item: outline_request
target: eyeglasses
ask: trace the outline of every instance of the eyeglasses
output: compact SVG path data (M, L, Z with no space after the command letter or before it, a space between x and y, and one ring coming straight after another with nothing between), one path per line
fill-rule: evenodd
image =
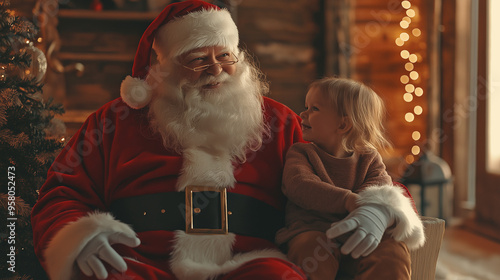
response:
M231 53L236 60L234 60L222 61L210 64L203 65L192 68L187 66L183 65L182 66L190 70L197 72L203 71L208 69L214 65L220 65L221 67L227 65L233 65L239 61L238 57L237 57L232 53Z

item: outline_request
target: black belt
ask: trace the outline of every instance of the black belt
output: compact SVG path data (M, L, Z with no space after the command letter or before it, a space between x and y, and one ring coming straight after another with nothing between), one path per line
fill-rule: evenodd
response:
M110 206L110 210L118 220L130 225L137 232L161 230L186 230L187 233L216 234L231 232L240 235L262 238L274 242L275 234L284 224L284 217L283 212L253 197L231 192L221 192L211 188L200 190L187 187L186 192L173 192L145 195L123 198L113 202ZM227 196L227 204L225 204L224 196ZM188 219L186 224L186 215Z

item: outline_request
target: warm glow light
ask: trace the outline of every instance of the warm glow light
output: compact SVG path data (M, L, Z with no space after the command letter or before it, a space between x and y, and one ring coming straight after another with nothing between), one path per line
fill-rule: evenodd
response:
M420 152L420 147L416 145L414 145L411 150L412 154L414 155L418 155Z
M409 51L407 50L402 50L401 53L401 57L404 59L408 59L410 55Z
M419 131L414 131L412 134L412 138L414 141L418 141L421 137L421 135Z
M413 95L410 93L406 93L403 95L403 99L407 102L411 102L413 99Z
M405 116L405 120L408 122L413 122L415 118L414 114L409 112L410 113L406 113Z
M410 17L414 17L416 15L415 10L411 9L408 9L406 12L406 14Z
M416 63L417 61L417 55L413 54L412 53L409 57L409 61L413 63Z
M416 115L421 115L423 113L423 109L422 107L417 105L417 106L414 107L414 111Z
M415 95L419 97L423 95L423 89L419 87L418 86L415 90Z
M30 43L30 40L26 39L25 43L28 44Z
M411 93L412 92L415 90L415 86L411 84L407 84L405 87L405 89L406 91Z
M411 71L410 73L410 77L412 80L416 80L420 77L419 76L418 72L415 71Z
M404 41L408 41L410 37L408 33L404 32L400 34L400 38Z
M415 160L414 156L412 155L407 155L405 158L405 159L408 164L412 164Z
M40 36L37 40L38 43L41 43L43 40L42 36L41 38Z
M418 54L410 54L409 50L401 50L400 54L403 59L408 59L404 65L405 70L409 72L408 74L399 76L401 83L405 85L406 92L402 95L405 102L410 103L414 100L414 96L413 92L415 92L415 96L423 96L423 91L421 87L416 88L411 82L416 81L420 78L420 74L415 69L414 63L416 63L423 60L422 56ZM417 16L417 7L413 8L411 2L407 0L401 2L402 7L407 10L405 15L400 22L400 25L403 30L409 28L413 18ZM395 39L396 45L400 47L412 38L422 36L422 31L418 28L412 28L411 32L401 32L398 38ZM404 117L406 122L410 123L414 121L417 116L423 114L423 108L419 105L413 105L413 112L406 113ZM411 153L405 156L405 160L409 165L415 161L415 157L421 153L421 148L417 145L413 145L411 148ZM417 142L422 137L420 132L416 130L412 132L412 139ZM417 40L418 41L413 43L423 44ZM411 34L415 37L410 37Z

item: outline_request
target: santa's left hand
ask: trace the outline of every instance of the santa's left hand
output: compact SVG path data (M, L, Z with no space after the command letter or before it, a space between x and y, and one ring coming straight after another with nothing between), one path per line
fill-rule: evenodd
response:
M136 236L132 236L122 233L111 232L111 233L104 232L97 235L88 242L76 259L77 265L85 275L90 276L95 274L98 279L105 279L108 277L108 273L102 261L107 263L120 272L124 272L127 270L127 266L122 256L121 256L110 246L113 244L122 244L131 247L139 247L140 241Z
M385 207L380 205L371 204L360 206L349 214L347 217L340 221L332 224L330 229L325 232L328 238L333 239L346 233L355 230L355 231L347 240L341 248L341 252L346 255L351 254L353 258L357 258L361 256L367 256L376 249L386 229L394 222L394 218L390 215L390 211Z

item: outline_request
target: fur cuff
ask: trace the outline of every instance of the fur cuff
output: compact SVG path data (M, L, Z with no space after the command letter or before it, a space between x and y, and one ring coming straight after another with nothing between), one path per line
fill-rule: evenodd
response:
M152 96L152 89L146 81L139 78L135 78L128 75L122 82L120 90L120 94L124 102L132 108L135 109L139 109L144 107L148 105L151 100Z
M127 225L119 221L114 219L112 215L108 213L92 213L66 225L55 234L44 253L47 269L47 273L52 280L61 280L74 279L72 274L77 273L74 268L76 258L90 240L100 233L105 232L120 232L135 236L135 232Z
M393 217L396 224L387 231L389 232L395 240L405 242L409 249L416 249L422 246L425 242L425 237L423 225L418 215L414 210L410 198L404 196L402 189L396 186L390 185L385 185L381 186L374 186L368 187L359 193L360 197L358 201L358 205L375 204L385 206Z

